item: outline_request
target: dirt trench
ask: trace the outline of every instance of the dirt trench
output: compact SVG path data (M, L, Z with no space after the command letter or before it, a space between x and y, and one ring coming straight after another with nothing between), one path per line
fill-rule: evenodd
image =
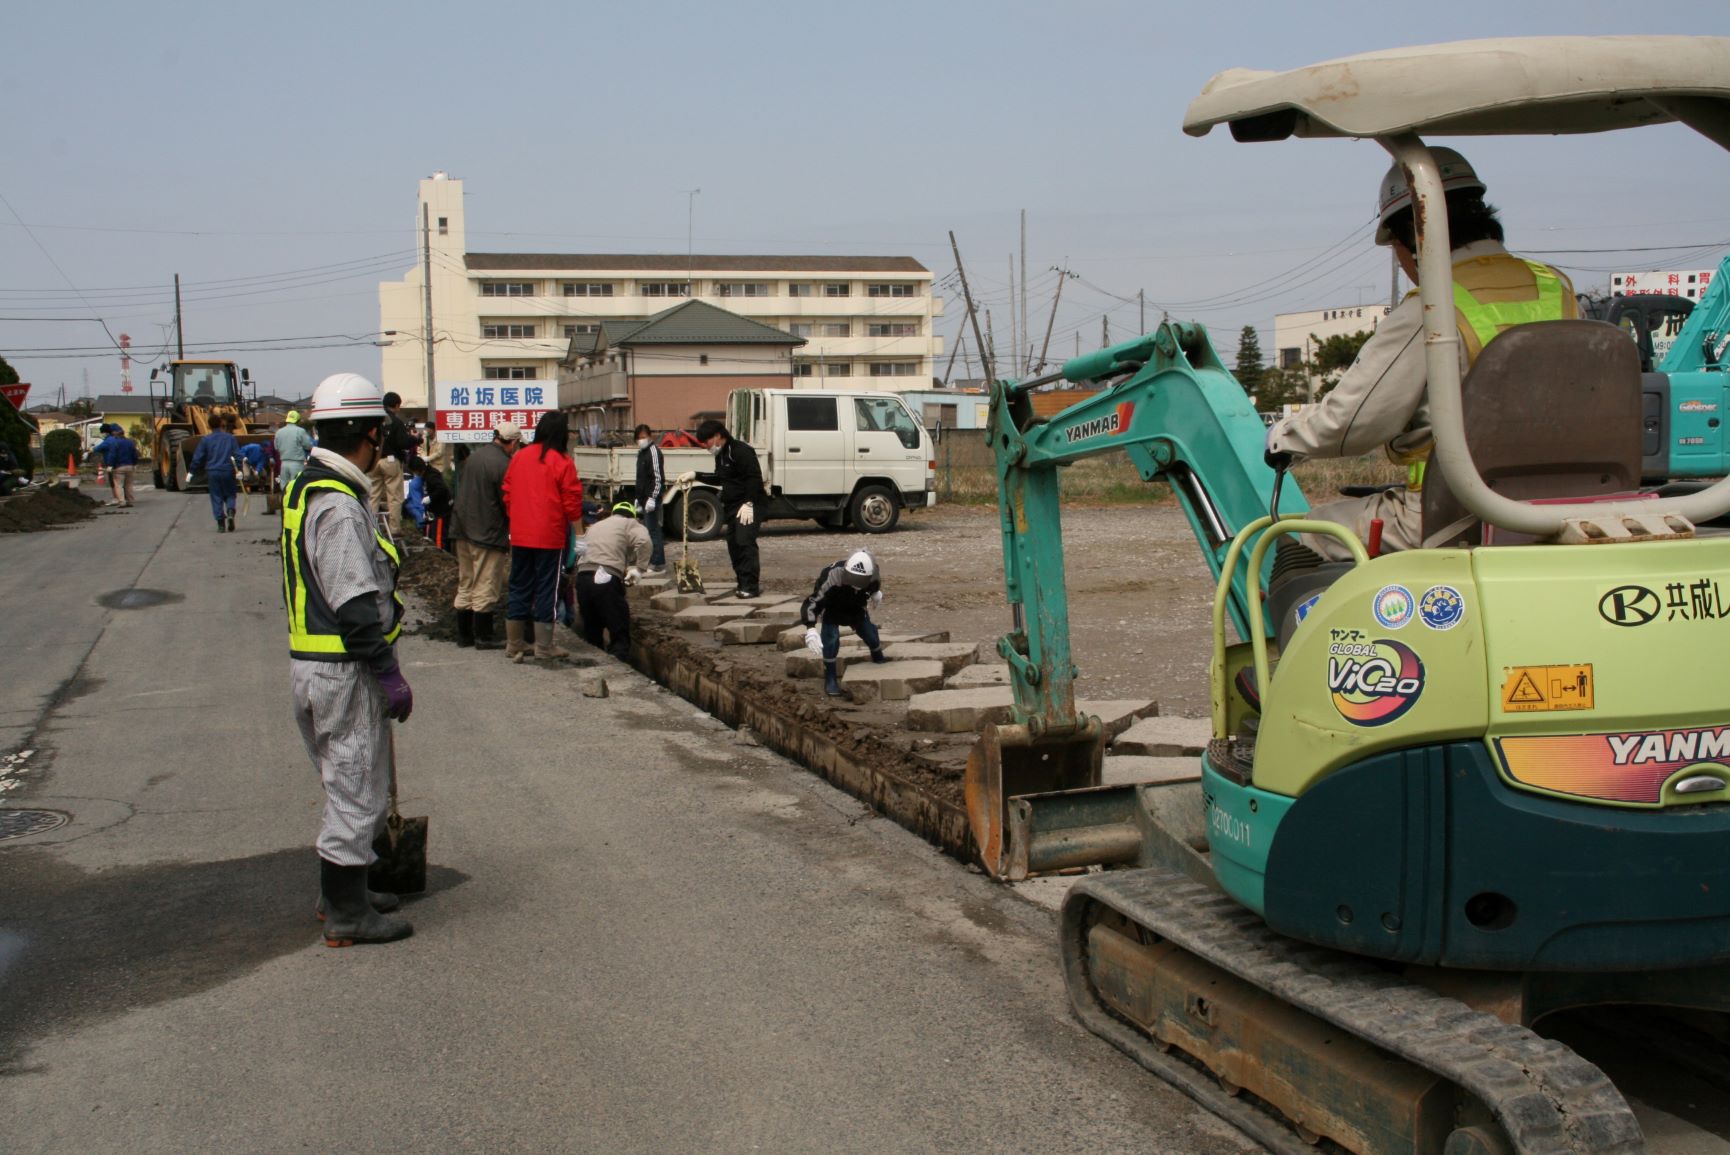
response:
M82 492L62 485L51 485L32 488L0 499L0 533L16 533L37 532L68 526L93 518L99 503Z

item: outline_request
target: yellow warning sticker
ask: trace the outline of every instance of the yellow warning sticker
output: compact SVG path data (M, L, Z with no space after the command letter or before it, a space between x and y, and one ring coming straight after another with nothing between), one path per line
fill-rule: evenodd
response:
M1501 696L1501 710L1508 713L1587 710L1594 708L1593 668L1591 664L1525 666L1508 668Z

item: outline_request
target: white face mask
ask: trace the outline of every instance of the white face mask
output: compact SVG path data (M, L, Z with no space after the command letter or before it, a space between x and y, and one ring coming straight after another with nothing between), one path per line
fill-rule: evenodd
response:
M707 447L712 455L718 456L718 455L724 445L721 443L717 443Z
M635 442L638 448L645 448L650 444L649 439L645 438L640 438Z

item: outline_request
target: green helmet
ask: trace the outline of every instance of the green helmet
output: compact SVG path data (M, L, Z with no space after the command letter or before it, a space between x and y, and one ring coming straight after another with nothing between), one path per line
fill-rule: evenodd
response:
M611 506L611 513L635 518L639 516L637 508L634 503L628 500L622 500Z

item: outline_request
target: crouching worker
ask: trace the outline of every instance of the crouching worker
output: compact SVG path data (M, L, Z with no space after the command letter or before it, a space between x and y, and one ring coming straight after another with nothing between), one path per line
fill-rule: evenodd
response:
M386 818L391 774L390 723L409 718L414 697L393 650L404 605L395 591L399 552L381 532L371 505L369 472L379 458L385 412L378 387L354 373L326 377L315 392L310 413L320 439L304 471L289 485L284 501L281 551L290 636L292 708L307 751L324 784L325 802L318 843L325 945L336 947L396 940L412 933L409 922L387 915L400 900L366 889L373 841Z
M801 604L800 621L807 627L806 644L823 657L825 675L824 690L830 696L842 696L837 670L841 627L851 628L866 644L875 663L886 662L878 631L868 612L871 605L881 603L880 575L876 561L869 552L861 550L824 568L817 577L812 594Z
M628 661L630 654L630 614L625 587L636 584L651 557L653 545L649 532L638 519L638 509L627 500L613 505L611 515L590 526L585 537L586 549L579 558L576 577L576 596L584 639L591 645L604 648L611 655Z

